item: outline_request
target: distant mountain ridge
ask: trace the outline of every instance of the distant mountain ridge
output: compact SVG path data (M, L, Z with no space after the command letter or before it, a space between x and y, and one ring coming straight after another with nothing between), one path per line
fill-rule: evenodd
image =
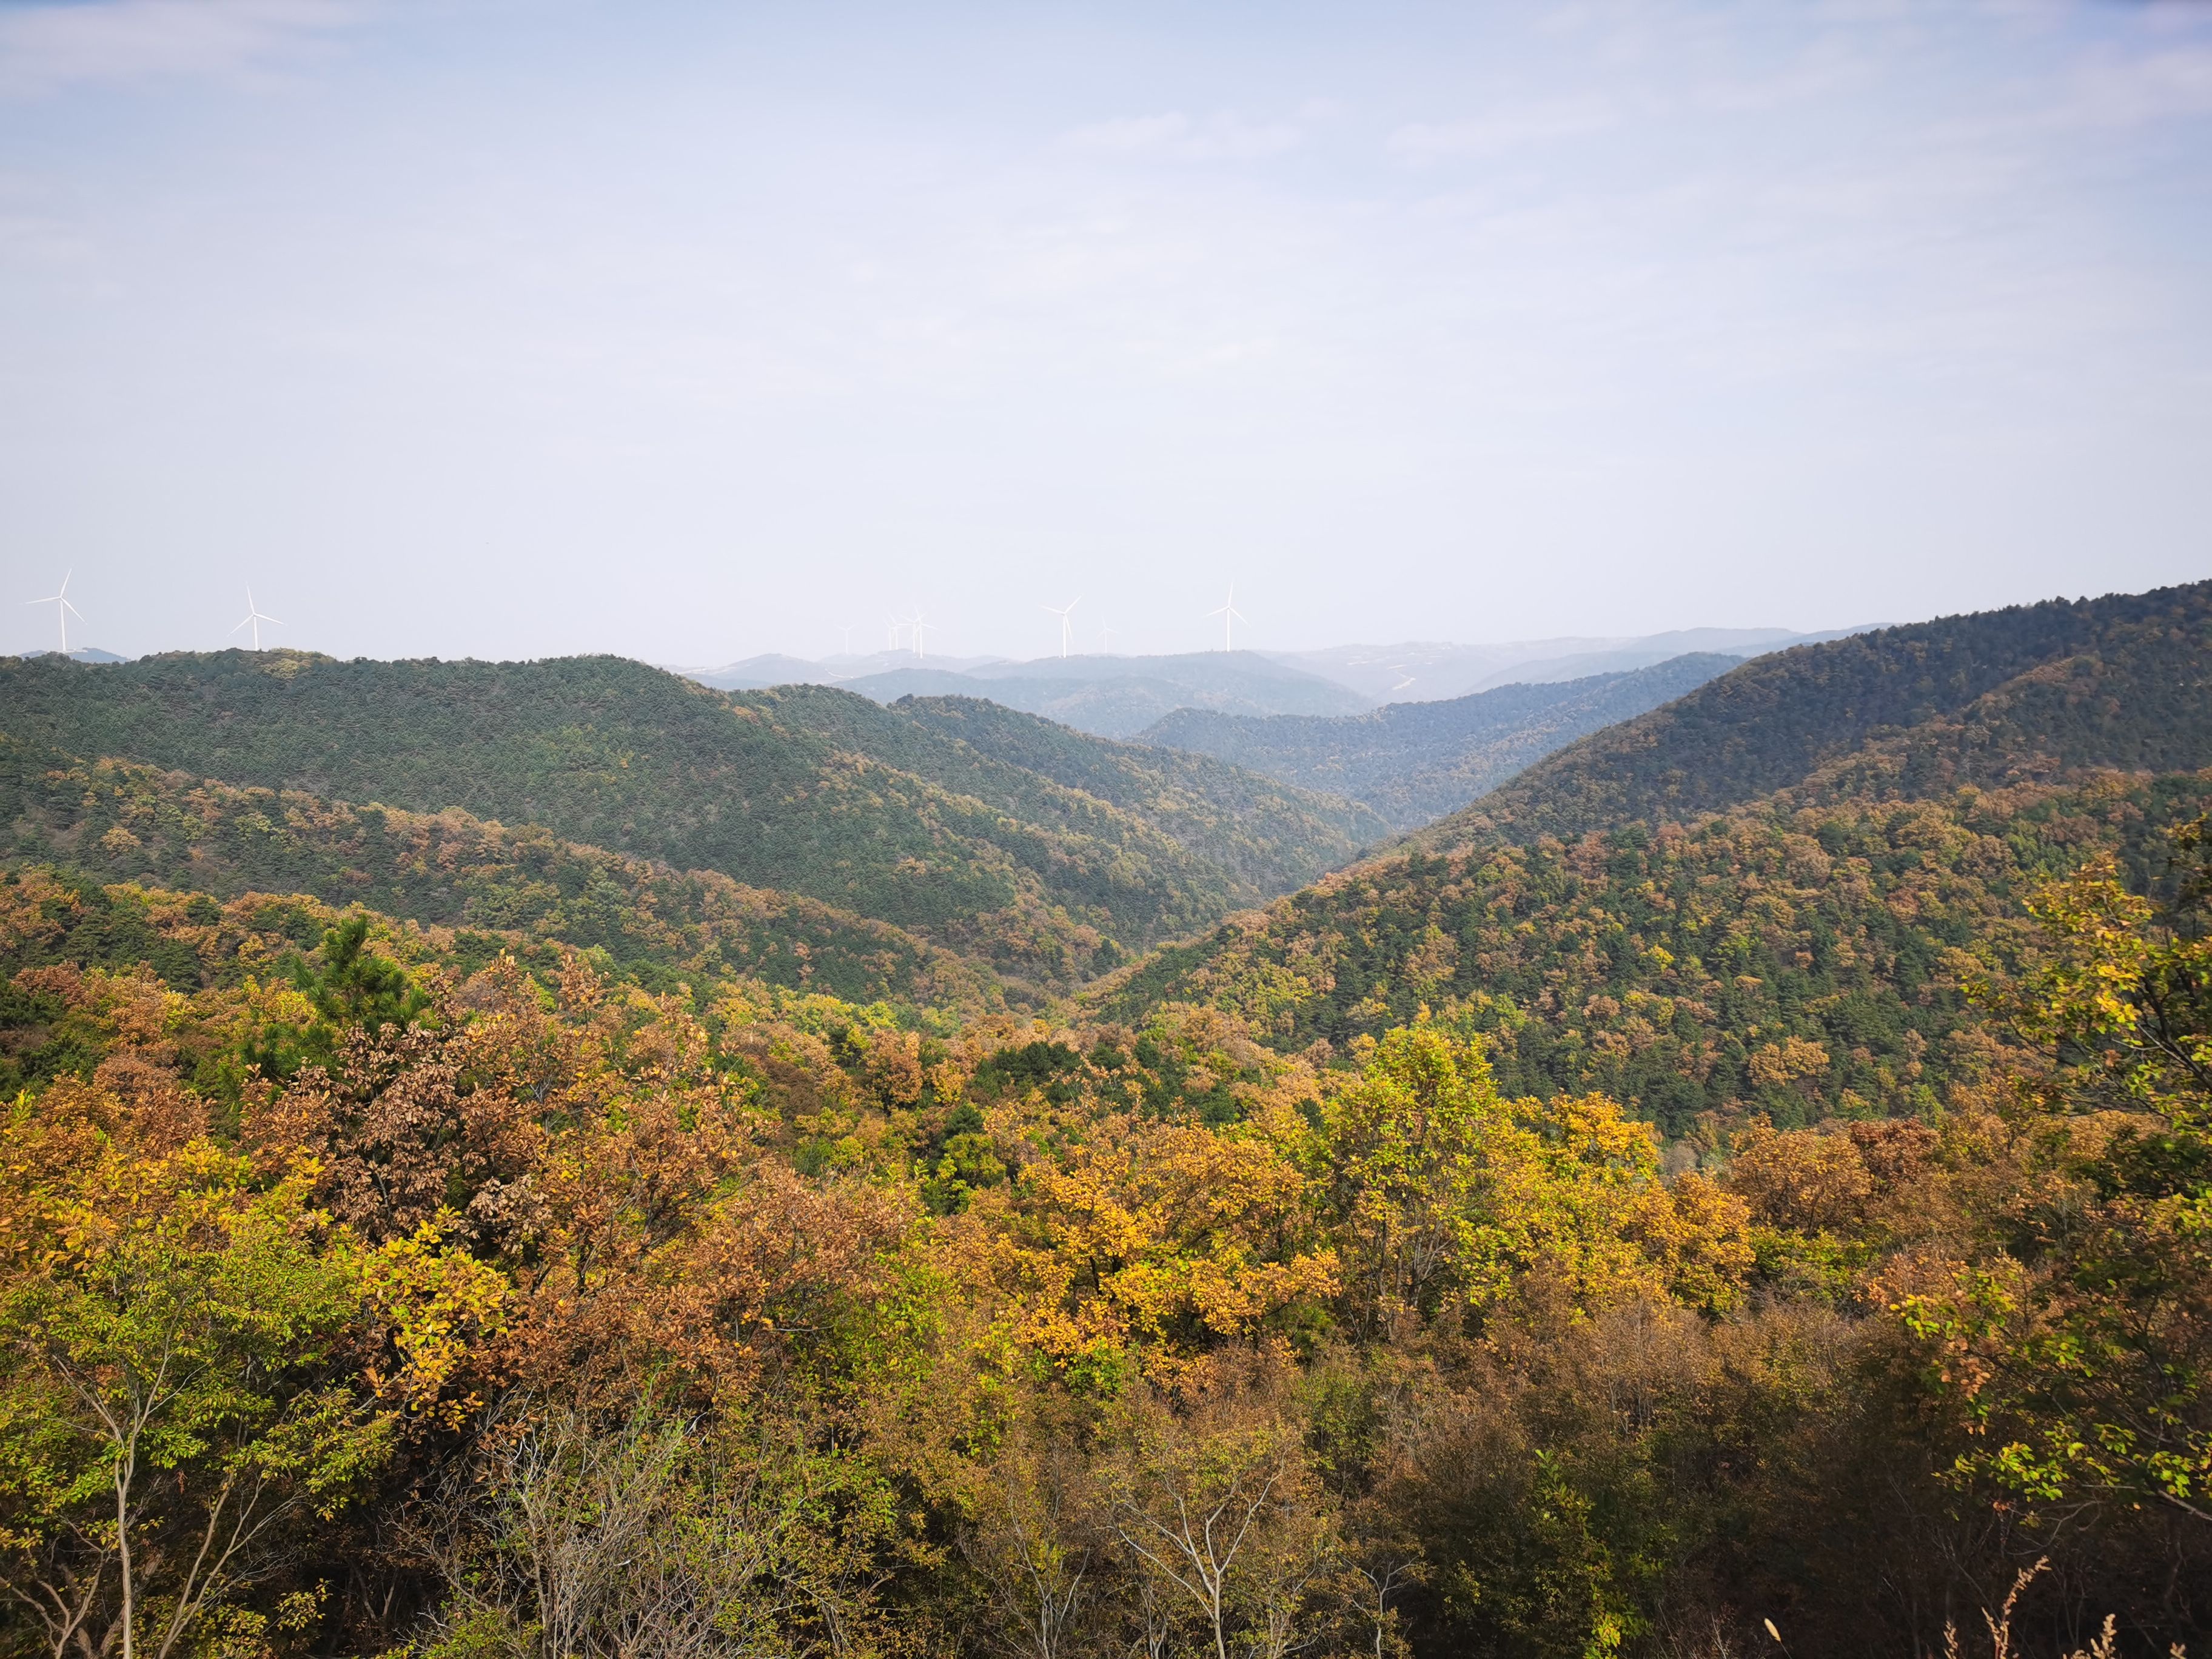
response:
M1508 684L1540 684L1632 671L1686 654L1711 653L1743 657L1865 631L1864 627L1811 633L1778 628L1696 628L1639 636L1569 637L1472 645L1425 641L1286 652L1249 650L1125 656L1087 653L1023 660L917 655L910 651L887 651L813 661L772 653L714 667L671 670L720 690L764 689L787 684L835 684L888 702L902 696L981 696L1107 737L1128 738L1180 707L1255 716L1352 714L1387 703L1447 701Z
M1127 738L1178 707L1199 707L1239 713L1334 714L1362 712L1373 701L1327 678L1252 651L1133 657L1077 655L1019 663L983 659L960 665L933 659L870 659L870 672L834 677L839 687L888 703L908 696L979 696L1099 736ZM712 675L694 675L703 683L756 684L755 669L770 669L781 677L775 683L822 683L832 678L821 668L784 659L757 659Z
M1395 703L1365 714L1335 719L1277 715L1262 719L1182 708L1139 733L1145 743L1208 755L1304 788L1346 796L1370 806L1398 830L1407 830L1455 811L1531 763L1581 736L1651 709L1738 665L1741 658L1698 653L1638 670L1548 684L1516 684L1443 702Z
M666 671L720 690L762 690L785 684L842 685L868 674L887 672L910 665L921 665L958 674L1003 660L994 657L917 657L911 650L885 650L859 655L845 655L818 661L778 653L763 653L714 667L661 665Z
M1103 737L1129 738L1176 708L1194 707L1237 713L1338 714L1364 711L1370 701L1329 681L1279 665L1254 652L1197 653L1181 658L1054 659L957 675L918 668L867 677L849 683L848 689L888 702L910 696L981 697ZM1124 670L1140 664L1146 672Z
M1639 636L1569 637L1467 645L1431 641L1408 641L1381 646L1356 645L1271 653L1276 660L1309 670L1387 702L1444 701L1510 684L1537 684L1633 671L1686 654L1716 653L1746 658L1797 644L1823 641L1868 630L1863 626L1811 633L1778 628L1694 628Z

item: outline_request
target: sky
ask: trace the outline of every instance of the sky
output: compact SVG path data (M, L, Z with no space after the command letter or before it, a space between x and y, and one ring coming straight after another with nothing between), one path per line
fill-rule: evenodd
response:
M2212 577L2212 4L1869 0L1815 3L675 3L671 0L0 0L0 651L52 644L55 607L25 604L70 579L73 640L131 654L241 643L248 584L276 643L345 655L527 657L600 650L687 665L882 646L889 616L926 615L933 651L1030 656L1054 650L1071 599L1078 648L1172 652L1214 645L1232 584L1243 646L1630 635L1698 625L1825 629Z

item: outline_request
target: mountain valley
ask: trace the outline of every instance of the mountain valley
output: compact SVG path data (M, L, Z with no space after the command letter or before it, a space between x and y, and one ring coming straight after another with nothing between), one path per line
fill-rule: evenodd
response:
M11 1097L0 1231L0 1584L25 1597L73 1585L88 1626L121 1630L118 1524L161 1613L205 1635L179 1658L708 1659L1007 1654L1290 1653L1676 1659L1936 1652L1954 1607L2053 1651L2117 1608L2111 1653L2206 1640L2212 1457L2212 583L1858 631L1750 657L1695 651L1408 704L1271 664L1123 684L1133 743L1011 706L1101 682L977 672L876 686L717 689L622 659L376 663L280 651L0 660L0 1089ZM123 1462L99 1414L189 1343L191 1432L156 1394L158 1480ZM203 1619L188 1547L235 1508L251 1520ZM91 1650L7 1612L8 1655L100 1659ZM1237 677L1322 702L1313 713L1237 713ZM1239 1515L1236 1551L1209 1556L1191 1513ZM1172 1575L1210 1561L1218 1604Z

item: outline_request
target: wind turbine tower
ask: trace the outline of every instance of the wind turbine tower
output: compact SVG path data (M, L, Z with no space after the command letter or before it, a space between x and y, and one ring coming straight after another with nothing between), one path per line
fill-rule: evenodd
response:
M61 653L65 659L70 654L67 641L67 619L73 613L82 622L82 616L66 598L66 591L74 569L66 574L63 583L57 594L24 602L30 605L57 604L60 640Z
M1248 621L1233 606L1233 583L1224 606L1208 613L1208 617L1219 616L1223 618L1224 629L1223 650L1226 653L1232 650L1231 629L1234 621Z
M1064 659L1070 655L1072 635L1071 612L1082 602L1079 596L1064 607L1040 606L1048 613L1055 615L1060 618L1061 654Z
M247 615L229 631L233 635L243 629L252 627L252 649L258 653L261 648L258 635L258 626L264 622L275 625L283 625L280 620L259 612L252 597L249 584L246 588L249 608Z

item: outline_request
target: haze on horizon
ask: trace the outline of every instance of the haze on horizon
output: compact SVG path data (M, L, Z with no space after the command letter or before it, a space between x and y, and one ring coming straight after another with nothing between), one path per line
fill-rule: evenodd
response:
M2203 578L2212 553L2212 8L2185 3L1425 4L618 6L573 0L11 0L0 21L0 651L50 645L52 611L23 605L74 569L75 641L131 653L231 643L250 581L276 643L359 655L533 656L592 649L692 665L881 646L887 612L925 610L933 652L1035 657L1057 647L1056 606L1079 593L1078 649L1200 650L1231 581L1254 647L1641 634L1689 626L1835 627Z

